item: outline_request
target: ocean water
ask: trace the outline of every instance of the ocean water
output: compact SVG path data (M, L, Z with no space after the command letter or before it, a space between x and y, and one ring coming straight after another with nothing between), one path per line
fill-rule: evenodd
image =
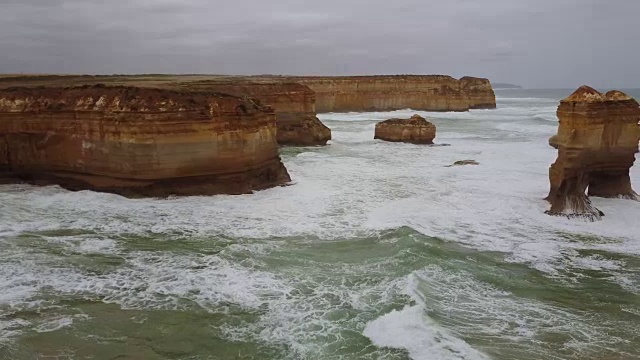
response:
M321 114L320 118L334 131L330 147L282 149L283 158L295 184L249 195L132 200L109 194L22 185L0 185L0 359L576 359L640 359L640 202L614 199L592 200L606 215L601 222L591 222L546 216L547 170L557 154L546 142L556 129L555 111L558 101L572 90L497 90L499 109L458 113L430 113L407 110L384 113ZM415 113L428 117L438 128L436 143L450 146L424 146L373 141L374 123L392 117L407 117ZM481 165L446 167L456 160L475 159ZM640 167L635 166L631 174L635 188L640 190Z

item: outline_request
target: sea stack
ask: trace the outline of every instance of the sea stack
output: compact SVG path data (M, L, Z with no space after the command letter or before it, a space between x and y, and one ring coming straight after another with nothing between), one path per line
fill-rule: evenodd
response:
M291 180L279 157L276 139L276 120L274 111L249 99L209 92L181 91L120 86L112 87L92 85L69 88L12 88L0 90L0 180L4 182L26 182L38 184L56 184L72 190L91 190L115 193L130 197L180 195L239 194L285 184Z
M629 170L634 163L640 137L640 107L637 101L619 91L611 91L603 94L588 86L583 86L561 102L557 111L559 126L557 134L550 140L550 144L559 150L557 160L551 166L549 174L550 182L550 192L547 199L551 204L551 209L547 213L553 215L562 215L572 217L583 217L593 220L599 219L604 214L591 205L587 195L611 198L640 199L631 187Z
M307 146L325 145L331 138L331 130L317 118L315 106L315 93L308 87L301 84L290 82L264 81L253 81L241 78L233 78L229 80L217 80L190 82L179 84L189 89L207 90L256 99L261 103L272 107L276 113L277 135L277 140L280 145Z
M461 92L467 96L469 105L469 109L495 109L496 105L495 94L489 79L466 76L459 79Z
M377 123L375 127L375 134L374 139L379 139L392 142L401 142L417 144L433 144L433 140L436 135L436 126L417 114L408 119L391 119Z

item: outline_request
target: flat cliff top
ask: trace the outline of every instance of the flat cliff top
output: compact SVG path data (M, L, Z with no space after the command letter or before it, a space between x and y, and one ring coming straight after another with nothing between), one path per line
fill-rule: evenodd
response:
M101 84L116 86L128 86L158 88L172 88L189 89L189 84L200 86L204 84L213 84L217 85L228 84L268 84L269 82L255 78L218 75L178 75L144 74L142 75L24 75L0 75L0 88L14 87L18 86L27 87L39 86L50 87L68 87ZM280 84L281 82L275 82L272 84Z
M345 76L283 76L284 78L296 81L323 81L327 80L344 81L352 80L363 81L374 81L381 80L385 81L389 80L398 81L417 81L421 80L436 81L456 81L465 80L488 81L488 79L483 78L466 76L458 79L448 75L413 75L408 74L404 75L367 75Z
M287 80L283 78L278 80L243 76L197 75L111 75L107 76L99 75L51 75L29 76L0 76L0 90L18 87L25 88L71 88L85 86L131 87L153 89L162 89L188 93L203 92L212 93L220 95L225 94L244 97L247 95L258 98L265 96L300 94L304 96L314 96L315 92L305 85Z
M305 93L311 95L316 93L308 87L299 83L289 82L262 82L254 81L250 79L243 78L235 80L223 79L205 80L182 82L173 84L179 88L184 88L192 90L202 89L223 92L227 91L231 93L246 92L244 93L259 95L266 95L293 92Z
M283 84L302 86L296 82L303 81L346 81L350 80L365 81L409 81L413 80L442 81L471 81L488 82L489 79L465 76L459 80L447 75L367 75L345 76L301 76L279 75L253 75L249 76L227 75L196 75L142 74L140 75L0 75L0 88L20 86L61 86L65 87L96 84L121 85L143 87L168 88L174 87L178 84L182 88L187 87L191 84L200 87L207 83L214 85L233 84L244 84L248 85L267 84L274 86Z
M215 100L216 106L229 107L243 105L244 111L261 108L262 106L242 98L222 93L208 91L176 90L147 88L128 86L85 85L73 87L13 87L0 90L0 111L10 112L61 111L108 111L131 112L144 112L201 111L205 109L211 110L211 99Z

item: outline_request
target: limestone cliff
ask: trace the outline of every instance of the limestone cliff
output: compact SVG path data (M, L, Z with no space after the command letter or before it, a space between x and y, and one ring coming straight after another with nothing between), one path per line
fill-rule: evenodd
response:
M274 111L249 100L211 92L177 91L128 87L83 86L71 88L8 88L0 91L0 177L5 181L25 181L41 184L57 184L73 190L87 189L117 193L127 196L146 196L228 194L239 194L283 184L291 180L279 157L275 138L276 128Z
M638 200L638 195L632 190L629 174L629 170L634 163L640 137L640 108L639 103L622 92L612 91L604 94L584 85L560 103L557 112L559 123L558 134L550 139L550 145L558 149L558 158L550 169L550 192L547 198L551 204L551 208L547 213L554 215L581 216L596 220L603 214L592 206L585 192L588 188L588 195L592 196L625 198Z
M400 75L398 76L363 76L341 77L300 77L287 79L306 85L316 92L316 111L321 112L378 111L396 110L410 108L415 110L434 111L467 111L471 109L490 109L496 107L495 95L488 79L465 77L459 80L449 76L433 75Z
M203 81L184 83L182 85L192 89L194 88L210 90L242 97L247 97L259 100L263 104L271 106L275 110L277 127L277 140L279 144L284 145L308 146L315 145L326 145L327 141L331 139L331 130L327 127L316 117L315 102L315 93L306 86L297 83L279 82L249 82L238 79L232 81L227 80L219 81Z
M409 119L391 119L377 123L375 127L375 132L374 139L379 139L392 142L401 142L417 144L433 144L433 140L436 135L436 127L425 119L416 114Z
M466 77L460 78L460 89L468 98L470 109L492 109L496 108L495 94L491 84L488 79L472 77Z

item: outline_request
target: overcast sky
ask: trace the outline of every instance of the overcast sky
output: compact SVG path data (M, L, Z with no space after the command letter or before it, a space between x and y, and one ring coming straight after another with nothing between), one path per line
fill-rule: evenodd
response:
M344 75L359 74L447 74L457 77L467 75L488 77L495 82L511 82L530 87L575 87L584 83L599 87L640 87L640 0L263 0L0 0L0 73L179 73Z

